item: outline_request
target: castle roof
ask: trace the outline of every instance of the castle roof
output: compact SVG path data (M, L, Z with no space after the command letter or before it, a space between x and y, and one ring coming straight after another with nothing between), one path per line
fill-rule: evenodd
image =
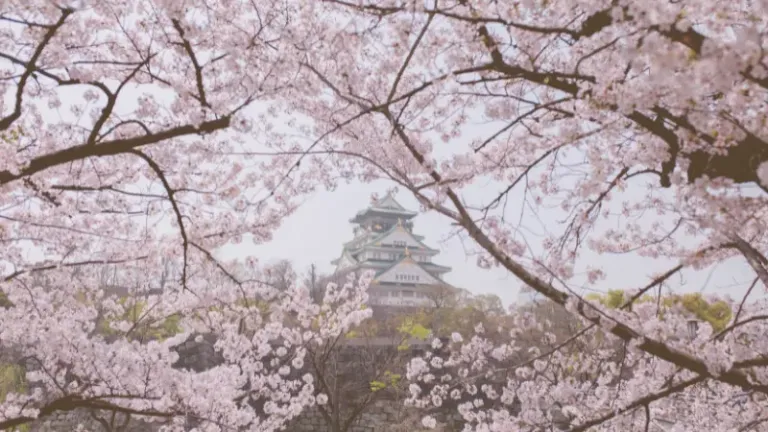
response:
M418 213L413 211L409 211L396 201L392 195L388 193L386 196L381 199L377 200L369 207L359 212L349 221L353 223L361 223L366 219L373 216L387 216L398 217L405 220L408 220L416 216Z
M442 285L446 283L433 275L428 271L419 263L412 259L407 252L405 256L388 267L377 272L374 282L378 283L385 282L397 283L404 282L418 282L419 284L436 285ZM407 276L412 278L400 279L400 276Z
M343 268L350 267L359 263L352 255L346 247L342 252L342 256L332 261L331 264L336 265Z
M380 246L383 244L389 244L397 238L405 242L408 248L429 252L433 254L439 253L438 250L430 248L421 241L420 236L415 235L403 227L402 224L398 223L386 231L376 236L364 243L351 249L353 251L358 251L364 248L372 246ZM347 242L345 245L346 246L353 242Z

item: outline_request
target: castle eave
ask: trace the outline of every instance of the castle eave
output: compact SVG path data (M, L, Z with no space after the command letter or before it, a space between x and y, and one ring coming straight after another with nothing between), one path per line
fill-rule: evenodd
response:
M417 216L417 212L395 210L393 209L369 209L365 211L360 213L359 213L349 220L352 223L359 223L363 222L366 218L366 216L396 216L404 220L409 220Z

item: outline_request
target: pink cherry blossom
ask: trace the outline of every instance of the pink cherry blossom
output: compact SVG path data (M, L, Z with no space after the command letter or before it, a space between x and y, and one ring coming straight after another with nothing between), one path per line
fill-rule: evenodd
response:
M731 303L733 321L719 333L704 325L692 331L685 311L641 302L613 310L579 297L575 284L593 285L624 273L594 257L619 255L670 261L670 270L647 282L625 280L638 298L673 283L673 276L732 260L745 264L760 291L768 285L768 131L768 4L765 0L707 1L550 0L330 1L6 0L0 13L0 229L1 254L0 361L27 364L29 391L10 393L0 404L0 428L9 428L77 407L112 410L156 421L171 419L168 430L182 430L186 418L200 422L202 430L277 430L311 404L328 402L301 370L307 346L337 337L371 315L363 306L371 274L329 286L321 306L299 285L280 291L266 282L271 271L247 256L247 270L215 257L217 248L246 241L264 243L309 192L345 181L387 179L413 195L423 207L451 221L481 268L501 267L570 316L578 330L565 337L552 322L525 311L510 316L512 323L435 341L430 352L412 360L408 371L410 404L424 411L423 426L435 427L442 410L454 410L471 430L646 430L664 420L675 430L765 430L767 377L765 304L748 295ZM220 364L199 372L177 367L179 344L213 334ZM523 217L539 219L535 230L522 225Z

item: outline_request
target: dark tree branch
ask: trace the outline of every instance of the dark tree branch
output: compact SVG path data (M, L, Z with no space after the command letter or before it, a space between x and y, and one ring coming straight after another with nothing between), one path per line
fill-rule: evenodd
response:
M46 47L53 38L56 33L64 24L66 20L75 10L67 8L62 10L62 13L58 21L50 27L37 47L29 61L19 81L16 92L14 110L10 115L0 119L0 131L6 130L20 117L22 108L23 96L28 79L36 69L35 65Z
M29 176L56 166L92 157L104 157L127 153L135 149L186 135L211 133L229 127L230 117L226 116L218 119L204 122L198 126L186 125L177 127L152 134L143 136L103 142L97 145L82 144L37 157L31 160L28 165L15 174L9 171L0 171L0 186L24 177Z
M2 281L7 282L17 277L27 273L34 273L61 268L68 268L92 265L100 265L121 264L129 262L145 260L149 256L140 256L140 257L115 260L90 260L74 262L65 262L30 268L28 269L18 270L7 276Z
M183 219L184 219L174 195L176 191L172 188L161 167L149 156L138 150L131 150L130 153L135 154L146 162L159 178L165 189L174 212L176 216L176 221L179 226L180 234L182 238L183 255L182 276L181 282L183 287L187 289L188 254L189 244L189 240Z
M211 107L207 100L202 71L203 67L199 63L194 51L189 41L185 37L185 32L182 27L180 21L177 19L173 19L172 22L182 41L181 45L188 55L193 65L195 76L198 93L198 100L205 108L211 108Z
M754 271L766 289L768 289L768 259L764 255L745 240L735 233L729 233L728 235L735 245L735 247L743 255L750 266Z
M663 398L683 390L694 385L705 381L707 377L698 376L687 380L683 381L664 390L656 393L652 393L646 396L636 400L632 403L618 410L613 411L600 417L585 422L569 430L569 432L582 432L586 431L590 428L596 426L620 415L627 413L644 405L646 406L652 402Z
M99 398L84 398L78 395L67 395L47 404L40 409L37 417L28 417L22 416L2 421L0 421L0 430L11 429L51 415L57 412L63 412L72 411L79 408L85 408L101 410L108 410L126 414L132 414L150 417L162 417L167 418L179 415L179 413L171 412L165 412L153 410L138 410L124 407L108 402L104 401ZM109 398L114 398L117 396L105 396Z
M114 108L120 93L124 87L136 74L140 69L148 64L154 56L154 54L149 56L132 70L125 79L122 80L114 93L110 91L107 87L100 83L95 83L107 96L107 102L105 106L101 111L101 114L95 123L87 139L86 143L90 145L95 145L98 137L102 128L112 114Z

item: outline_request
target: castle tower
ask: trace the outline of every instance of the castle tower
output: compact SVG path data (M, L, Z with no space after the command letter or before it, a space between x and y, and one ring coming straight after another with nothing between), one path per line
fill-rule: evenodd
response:
M432 258L440 252L423 244L423 237L413 233L413 219L418 213L406 209L395 200L390 193L373 203L370 207L359 212L350 220L355 226L353 239L343 245L341 256L332 262L336 267L336 274L358 271L372 270L376 272L376 276L369 289L369 304L379 306L398 306L429 307L435 305L434 296L454 288L441 279L451 268L432 263Z

